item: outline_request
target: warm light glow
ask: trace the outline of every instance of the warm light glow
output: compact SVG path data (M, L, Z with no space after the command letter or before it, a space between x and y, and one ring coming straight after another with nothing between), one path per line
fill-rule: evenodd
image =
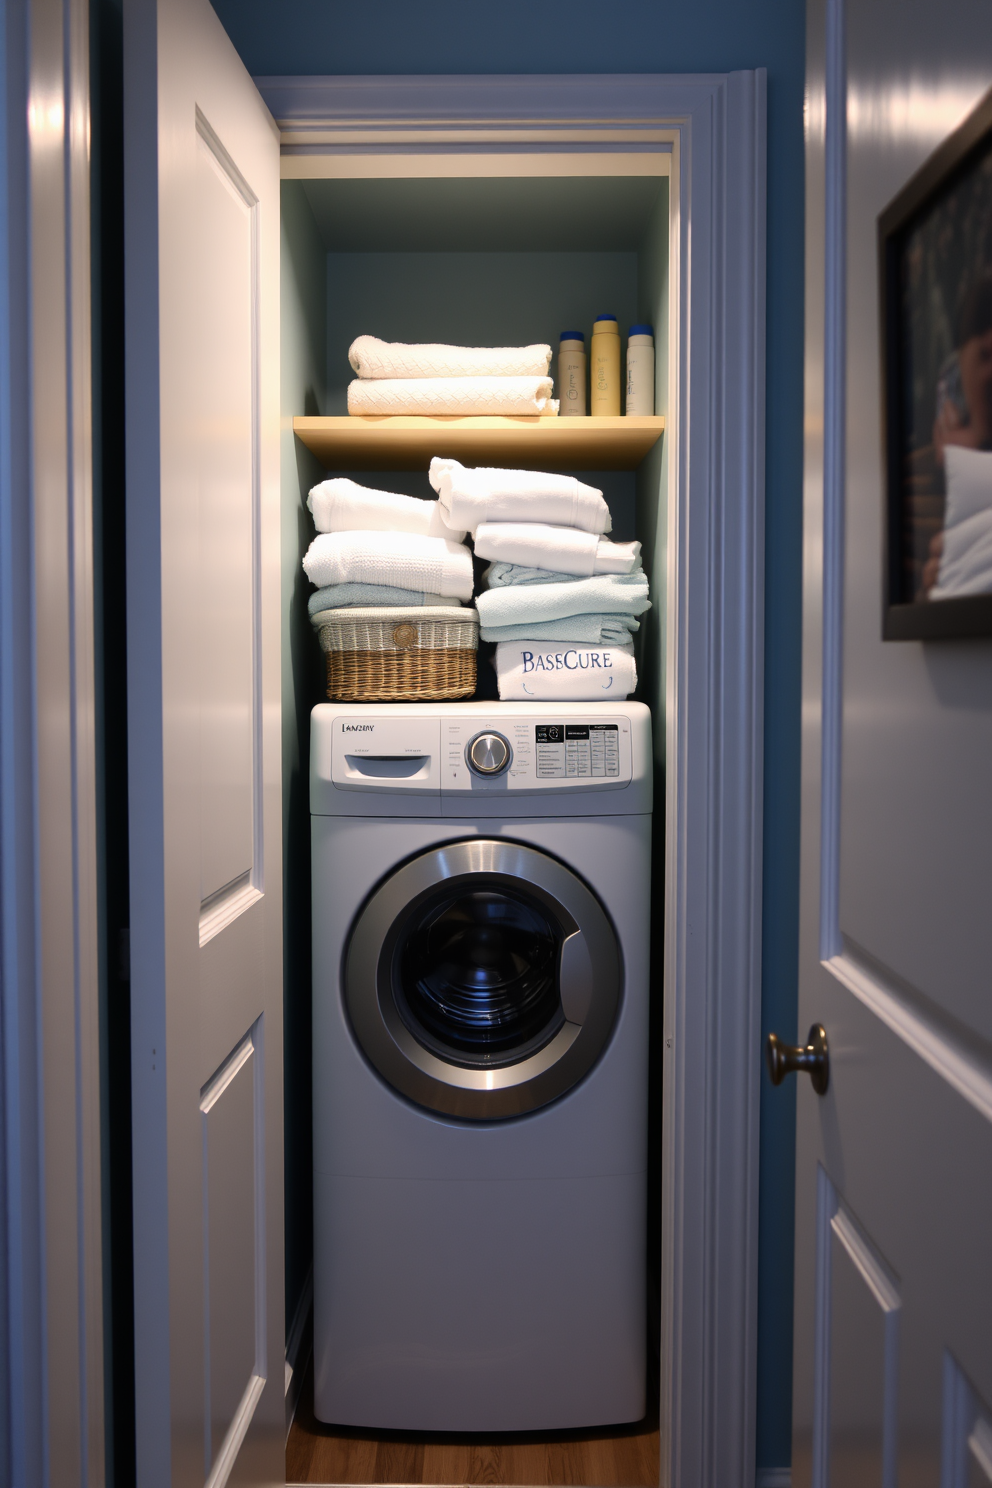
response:
M888 140L899 143L935 146L961 123L987 88L987 77L970 80L959 78L952 83L936 86L911 80L888 87L861 89L855 83L849 87L847 113L849 137L854 141L861 139Z
M61 98L48 103L30 102L28 109L28 120L30 133L35 136L46 131L58 137L63 132L65 119L64 106Z

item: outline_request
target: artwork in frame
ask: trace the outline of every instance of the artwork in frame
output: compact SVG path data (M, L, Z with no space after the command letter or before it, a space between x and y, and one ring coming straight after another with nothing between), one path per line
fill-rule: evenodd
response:
M880 287L885 504L883 595L883 639L900 640L992 635L992 91L945 141L881 215L878 224Z

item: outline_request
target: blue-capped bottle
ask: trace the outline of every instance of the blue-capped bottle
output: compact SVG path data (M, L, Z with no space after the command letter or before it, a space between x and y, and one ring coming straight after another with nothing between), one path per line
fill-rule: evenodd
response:
M630 326L627 350L626 406L625 411L628 416L643 415L652 416L655 411L655 355L652 326L647 323Z
M559 416L586 416L586 378L587 364L584 335L581 331L567 331L561 333L558 366Z

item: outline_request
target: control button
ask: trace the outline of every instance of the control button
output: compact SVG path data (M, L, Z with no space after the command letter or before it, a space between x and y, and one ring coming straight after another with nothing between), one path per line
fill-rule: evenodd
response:
M500 734L492 732L483 732L471 740L466 750L466 760L471 769L479 775L488 776L497 775L507 768L512 758L512 751L508 740Z

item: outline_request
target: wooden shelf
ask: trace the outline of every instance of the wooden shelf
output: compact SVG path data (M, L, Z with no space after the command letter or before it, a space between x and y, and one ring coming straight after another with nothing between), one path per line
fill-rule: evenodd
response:
M294 432L328 470L426 470L433 456L457 458L465 463L554 470L634 470L662 436L666 422L663 416L602 417L506 417L340 416L293 418Z

